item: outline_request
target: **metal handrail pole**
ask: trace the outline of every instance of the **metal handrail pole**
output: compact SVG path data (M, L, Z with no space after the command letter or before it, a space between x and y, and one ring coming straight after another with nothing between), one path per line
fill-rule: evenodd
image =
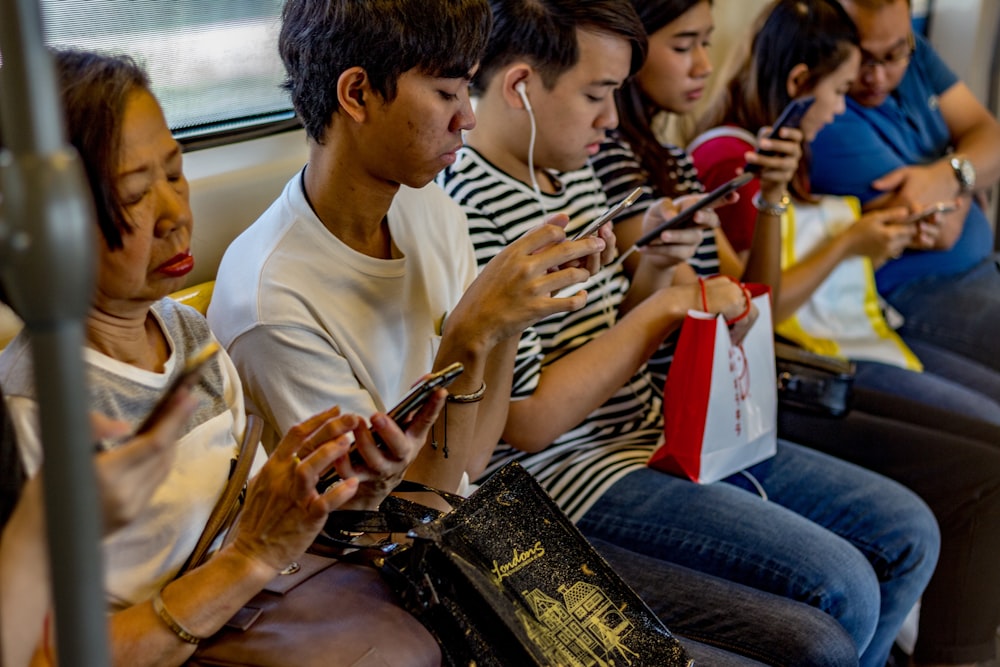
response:
M51 576L55 607L57 651L60 665L100 666L109 664L102 561L100 555L100 513L93 469L93 449L83 362L84 324L93 289L95 261L93 205L77 154L66 144L52 58L43 45L41 13L36 0L0 0L0 51L4 61L0 73L0 117L6 149L0 157L0 191L4 192L0 221L0 275L9 299L24 321L31 338L44 457L43 475Z

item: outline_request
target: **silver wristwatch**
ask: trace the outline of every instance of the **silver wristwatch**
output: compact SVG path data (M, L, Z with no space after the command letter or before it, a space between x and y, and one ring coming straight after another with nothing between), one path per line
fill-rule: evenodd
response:
M976 172L973 164L968 158L962 155L953 155L950 160L950 165L953 170L960 187L960 194L966 194L974 189L976 181Z

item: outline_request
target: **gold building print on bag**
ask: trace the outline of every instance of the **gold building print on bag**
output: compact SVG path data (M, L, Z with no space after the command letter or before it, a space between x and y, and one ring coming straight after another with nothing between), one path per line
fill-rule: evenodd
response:
M580 581L571 586L561 585L558 590L564 598L561 602L536 589L522 593L534 617L523 614L521 620L528 634L543 651L552 664L567 667L611 667L617 664L616 657L620 657L626 664L631 664L630 656L639 656L623 643L633 629L632 624L605 593L599 587Z

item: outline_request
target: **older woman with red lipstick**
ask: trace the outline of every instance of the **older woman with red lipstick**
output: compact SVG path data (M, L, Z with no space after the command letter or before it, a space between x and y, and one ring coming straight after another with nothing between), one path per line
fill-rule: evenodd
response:
M181 665L192 655L198 642L214 634L276 575L303 554L321 530L330 511L341 506L372 510L398 481L419 450L445 399L443 390L433 397L405 434L385 414L374 414L370 430L364 418L331 408L292 427L265 463L258 459L241 514L226 543L204 564L180 575L225 485L246 424L240 381L228 356L222 351L207 366L190 393L199 404L178 442L172 465L145 510L103 541L110 644L114 665ZM170 132L144 73L129 59L68 50L56 57L70 140L81 154L96 199L98 272L84 352L93 409L128 423L139 424L183 369L185 358L213 338L203 316L165 296L179 288L194 265L190 250L192 219L180 148ZM28 475L34 475L42 463L29 337L22 333L0 354L0 377L17 433L18 447ZM316 488L319 477L335 467L342 480L321 493ZM346 456L353 438L368 465L351 467ZM414 621L413 633L436 652L434 640ZM375 443L372 432L377 432L388 447L383 453Z

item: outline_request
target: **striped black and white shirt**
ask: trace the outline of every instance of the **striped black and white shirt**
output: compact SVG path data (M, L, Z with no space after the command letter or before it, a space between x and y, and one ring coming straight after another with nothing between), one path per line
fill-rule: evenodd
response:
M668 196L673 198L705 192L698 178L696 167L688 154L680 148L670 145L665 146L671 157L676 187L673 193L662 193L653 189L638 159L627 142L617 137L611 137L601 144L599 151L590 162L602 185L610 206L624 199L634 188L641 187L642 194L635 204L617 218L616 223L646 211L659 197ZM715 230L706 230L695 254L688 262L699 275L708 276L719 273L719 261ZM663 345L649 358L648 367L656 387L662 390L672 359L678 331L666 338Z
M500 443L486 474L515 459L530 471L573 520L578 520L609 487L630 472L643 467L663 435L661 395L645 365L603 405L541 452L529 454ZM569 216L568 235L597 217L607 207L607 199L592 168L550 175L557 186L557 193L536 195L533 189L497 168L468 146L459 153L457 162L438 175L438 182L466 211L478 263L481 267L513 241L542 222L544 215L561 211ZM615 324L617 311L630 283L618 264L592 278L586 285L588 296L586 306L577 312L554 314L525 331L520 341L514 372L512 400L522 400L532 395L546 366L601 335Z

